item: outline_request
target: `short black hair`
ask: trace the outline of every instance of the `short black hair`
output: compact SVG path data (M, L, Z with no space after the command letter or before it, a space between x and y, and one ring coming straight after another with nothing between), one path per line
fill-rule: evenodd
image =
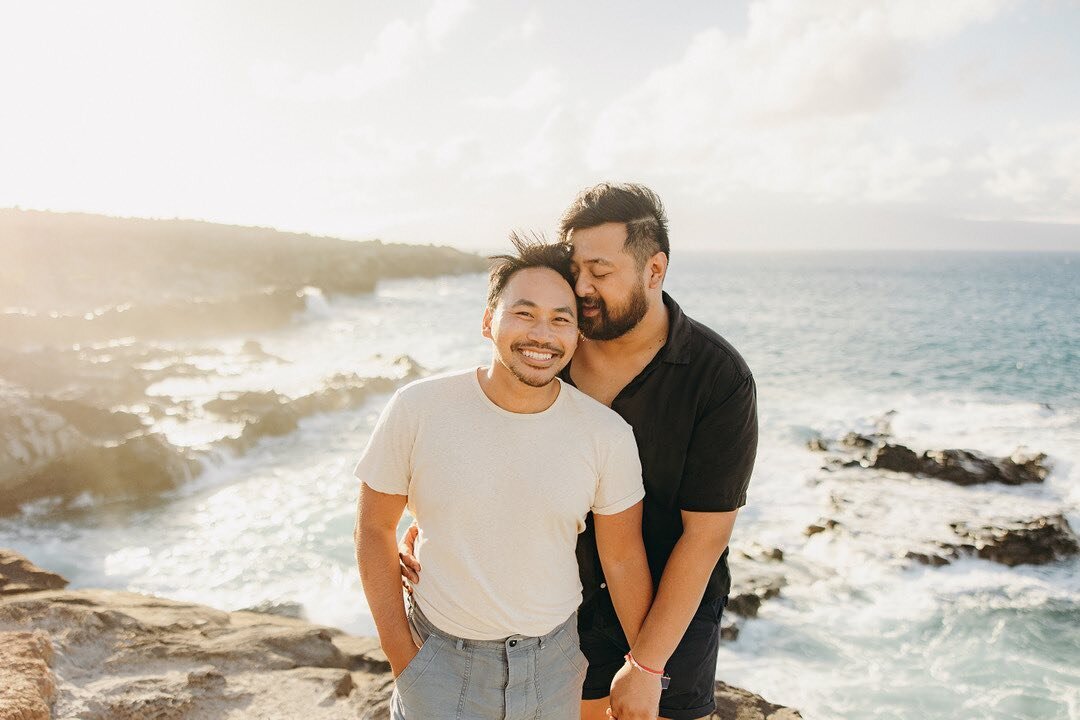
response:
M491 256L487 302L490 309L495 307L505 287L513 275L522 270L533 268L547 268L553 270L562 276L573 290L575 282L571 269L571 257L569 247L563 243L551 243L546 241L542 235L536 234L527 235L511 231L509 238L517 254L504 254Z
M565 244L570 243L573 230L595 227L610 222L620 222L626 224L627 236L623 248L635 258L640 269L656 252L663 252L670 260L670 253L666 215L662 202L657 194L643 185L631 183L614 184L605 182L583 190L575 199L561 217L559 232L559 241Z

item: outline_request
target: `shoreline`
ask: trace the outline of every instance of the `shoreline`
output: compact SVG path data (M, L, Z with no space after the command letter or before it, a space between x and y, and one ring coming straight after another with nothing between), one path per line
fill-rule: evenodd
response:
M18 553L0 549L0 669L0 717L4 719L75 718L97 720L152 717L173 720L224 720L244 718L328 720L382 720L388 717L388 703L393 684L388 664L376 638L349 635L338 629L288 617L249 610L225 612L202 605L124 591L90 589L66 590L64 578L39 568ZM710 717L755 720L791 720L802 717L796 710L773 704L753 693L716 681L717 712Z

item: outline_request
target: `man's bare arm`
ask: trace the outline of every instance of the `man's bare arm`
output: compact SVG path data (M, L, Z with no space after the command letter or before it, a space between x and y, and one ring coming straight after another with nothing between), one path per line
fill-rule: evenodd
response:
M648 565L642 538L642 501L626 510L612 515L593 514L597 545L602 566L613 604L626 636L632 645L636 639L653 599L652 579Z
M676 649L700 603L712 571L728 544L737 512L711 513L682 511L683 532L667 562L652 606L636 640L631 642L632 652L636 661L646 667L662 670ZM626 664L616 675L611 685L611 703L615 716L623 720L651 720L656 717L654 704L651 716L645 710L654 695L658 697L659 679Z
M396 530L407 501L406 496L381 493L362 483L358 506L355 533L356 555L363 587L378 633L382 648L390 663L395 678L402 672L418 651L409 629L402 596Z
M674 652L699 606L713 569L728 545L738 511L727 512L696 512L682 511L683 531L664 569L654 602L633 650L636 659L649 667L662 668Z

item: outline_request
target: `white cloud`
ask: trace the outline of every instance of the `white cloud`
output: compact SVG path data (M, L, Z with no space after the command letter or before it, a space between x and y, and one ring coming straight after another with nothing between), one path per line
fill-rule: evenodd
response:
M473 7L473 0L435 0L425 19L425 25L427 40L436 48L440 46L444 38L460 25L462 19Z
M546 67L532 71L526 79L505 95L500 97L487 96L476 99L470 102L479 108L489 110L510 110L522 112L551 106L562 95L563 86L554 67Z
M251 70L258 92L270 97L310 102L330 100L356 100L404 75L418 50L418 34L414 25L402 19L397 19L384 26L359 62L344 64L332 71L308 73L298 77L294 69L284 63L258 64Z
M840 0L807 3L790 0L763 0L752 3L746 35L731 36L715 28L698 32L679 61L653 71L640 86L609 105L596 120L589 140L588 163L596 174L624 177L655 169L682 188L713 200L754 193L822 203L948 206L951 213L980 218L996 207L1011 219L1075 219L1080 202L1080 133L1060 129L1044 132L1029 127L1009 138L928 134L934 108L913 135L901 124L884 122L893 103L900 102L912 53L992 18L1007 5L1003 0L963 0L953 3L916 2L899 3Z

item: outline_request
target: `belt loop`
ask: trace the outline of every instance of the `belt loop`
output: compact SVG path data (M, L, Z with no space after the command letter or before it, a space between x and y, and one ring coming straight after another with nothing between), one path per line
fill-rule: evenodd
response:
M463 651L465 646L465 640L460 638L458 638L455 643L458 651Z

